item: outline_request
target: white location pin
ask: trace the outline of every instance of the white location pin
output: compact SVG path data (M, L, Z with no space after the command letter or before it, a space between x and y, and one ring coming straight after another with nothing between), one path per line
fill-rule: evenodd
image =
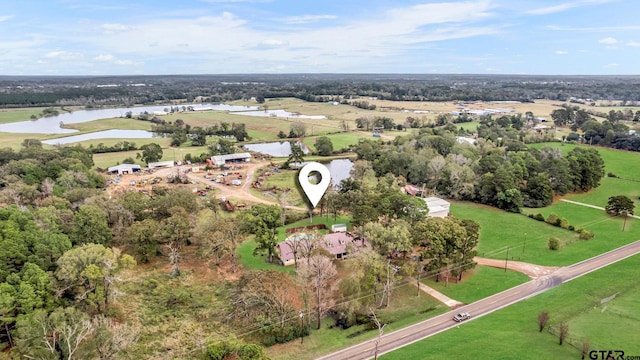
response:
M321 163L315 162L310 162L303 167L302 167L299 173L299 181L301 186L314 209L326 191L331 181L329 169ZM310 183L309 178L310 172L317 171L321 177L319 184L314 184Z

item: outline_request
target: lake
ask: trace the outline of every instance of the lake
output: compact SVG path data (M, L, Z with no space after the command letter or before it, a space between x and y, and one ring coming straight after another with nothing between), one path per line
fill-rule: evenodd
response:
M89 110L82 110L65 113L55 116L42 118L35 120L29 120L4 124L0 124L0 132L17 133L60 134L67 134L77 132L77 130L60 128L60 124L69 124L80 123L104 119L125 117L127 112L131 112L133 116L137 116L146 112L152 114L155 112L162 112L172 106L165 105L163 106L154 106L132 107ZM214 105L208 104L185 104L178 107L193 107L195 111L206 111L210 110L236 112L244 112L252 110L257 110L258 106L238 106L223 104L218 104Z
M42 141L42 143L50 145L61 145L79 142L88 140L103 139L146 139L153 138L153 133L145 130L108 130L95 132L52 139Z
M324 165L329 169L334 187L335 186L339 185L341 181L350 177L350 173L353 166L353 162L348 159L335 159Z
M291 153L291 145L289 141L285 141L283 142L275 142L263 143L249 144L243 145L244 148L251 151L257 152L275 157L288 157ZM302 145L303 151L305 154L309 153L308 148L303 144L298 143L298 145Z

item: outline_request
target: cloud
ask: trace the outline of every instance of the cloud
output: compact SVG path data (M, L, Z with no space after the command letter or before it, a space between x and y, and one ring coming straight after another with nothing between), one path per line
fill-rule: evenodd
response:
M142 62L137 62L129 60L121 60L110 54L101 54L93 58L93 60L100 62L112 63L113 64L125 66L139 66L145 64Z
M612 37L608 37L598 40L598 43L603 44L611 45L618 44L620 41Z
M0 22L3 22L8 20L14 17L12 16L14 15L3 15L5 16L0 16Z
M51 59L66 60L70 60L82 58L82 54L69 52L65 51L53 51L44 55L45 58Z
M563 3L547 7L539 8L530 10L525 13L533 15L544 15L566 11L578 7L590 5L610 3L615 0L583 0L581 1L576 1Z
M561 50L556 50L554 53L557 55L567 55L568 53L567 51Z
M634 41L627 41L629 42L625 43L626 46L635 47L636 47L640 46L640 42Z
M627 31L631 31L640 30L640 25L611 26L597 27L569 27L563 26L552 25L545 27L550 30L561 31L587 32L604 32Z
M116 32L125 31L130 30L130 27L123 24L117 23L109 23L101 25L101 29L105 32L103 33L110 34Z
M604 64L603 68L612 68L617 67L620 65L616 63L610 63L605 65Z
M262 41L261 41L259 45L257 46L260 48L267 48L271 49L278 48L284 48L289 46L289 42L288 41L273 39L267 39Z
M289 24L300 24L315 23L321 20L330 20L338 18L334 15L303 15L299 16L293 16L284 18L282 22Z

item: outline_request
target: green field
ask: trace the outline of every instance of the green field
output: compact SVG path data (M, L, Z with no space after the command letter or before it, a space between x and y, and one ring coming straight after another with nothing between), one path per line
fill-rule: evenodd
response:
M567 343L559 347L557 337L547 332L538 333L536 317L540 312L547 311L550 315L550 325L555 325L562 321L569 321L569 342L579 347L586 337L590 339L592 349L622 349L628 354L640 354L640 344L637 340L638 328L638 284L628 275L635 272L640 265L640 256L635 256L594 272L536 296L460 326L382 356L383 360L406 359L418 360L435 359L442 359L445 353L447 358L458 359L472 358L477 359L578 359L580 354L578 350ZM618 298L601 306L600 301L614 294L620 294Z
M447 286L444 281L437 282L432 279L421 279L421 282L455 300L468 304L529 281L529 277L521 273L509 270L505 272L503 269L485 266L477 266L472 270L465 273L461 282L459 284L452 278Z
M344 132L346 133L331 134L326 136L331 139L333 146L333 150L338 150L349 147L351 145L357 145L360 139L367 139L372 138L360 132ZM314 136L315 137L308 137L304 138L304 144L308 146L310 150L315 151L315 143L318 137Z

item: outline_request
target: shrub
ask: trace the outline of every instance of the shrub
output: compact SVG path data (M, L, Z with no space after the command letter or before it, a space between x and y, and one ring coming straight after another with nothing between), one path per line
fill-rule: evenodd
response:
M544 216L540 213L539 213L535 215L534 218L539 221L545 221L545 220Z
M557 250L560 248L560 244L559 239L558 239L554 237L550 237L548 240L548 246L550 250Z
M569 225L570 226L567 219L566 218L562 218L560 221L560 227L562 227L564 229L569 229Z
M607 177L616 178L617 178L617 175L611 172L608 172L607 175Z
M560 226L561 224L561 220L556 214L552 213L547 217L546 222L552 225L556 226Z
M588 230L580 229L579 234L579 238L582 240L588 240L593 238L594 237L594 233L592 231Z

